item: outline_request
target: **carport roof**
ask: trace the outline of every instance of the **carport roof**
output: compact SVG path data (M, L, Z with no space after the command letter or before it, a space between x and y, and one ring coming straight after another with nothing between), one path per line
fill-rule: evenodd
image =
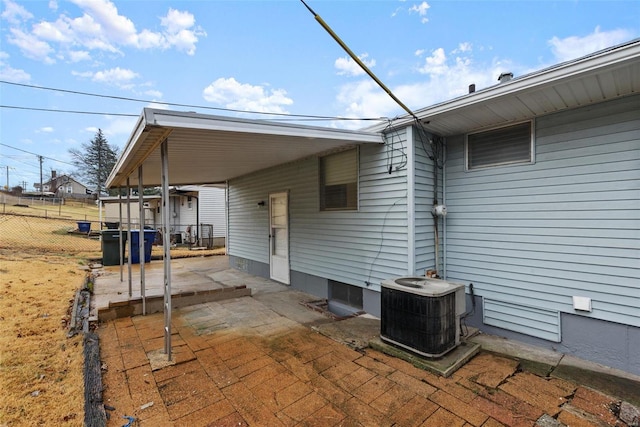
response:
M140 116L123 152L105 184L110 188L126 186L128 177L130 186L138 186L138 168L142 165L144 186L157 186L161 184L161 170L160 145L166 139L168 144L169 185L207 184L218 183L253 172L307 157L360 144L383 143L382 134L374 132L355 131L288 124L257 120L250 120L195 113L145 108Z

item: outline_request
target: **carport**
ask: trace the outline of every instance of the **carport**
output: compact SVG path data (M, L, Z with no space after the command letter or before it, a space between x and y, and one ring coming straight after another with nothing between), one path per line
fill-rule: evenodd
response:
M282 164L321 154L362 144L380 144L384 142L380 133L344 130L258 120L250 120L194 113L145 108L106 183L107 188L127 188L127 195L132 186L138 186L139 203L142 207L143 187L148 186L160 186L162 190L162 200L163 242L170 241L168 221L170 217L169 186L204 184L222 184L234 178ZM164 245L164 351L171 361L171 262L169 245ZM144 263L141 263L141 291L144 305Z

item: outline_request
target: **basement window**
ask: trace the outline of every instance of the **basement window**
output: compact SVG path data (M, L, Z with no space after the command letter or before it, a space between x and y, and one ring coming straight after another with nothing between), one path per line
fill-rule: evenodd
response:
M357 210L358 194L358 149L349 150L325 156L320 158L319 168L320 172L320 211L345 210Z
M532 122L528 121L514 125L470 134L466 136L465 148L466 166L467 170L477 169L495 166L523 163L533 163L534 153Z

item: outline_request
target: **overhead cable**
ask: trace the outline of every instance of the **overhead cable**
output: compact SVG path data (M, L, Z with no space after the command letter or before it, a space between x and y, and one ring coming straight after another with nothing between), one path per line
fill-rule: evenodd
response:
M288 117L296 117L301 119L318 120L351 120L355 121L386 120L386 118L351 118L330 116L297 114L270 112L253 111L245 110L224 108L190 104L186 104L143 99L137 98L101 94L65 89L18 83L0 80L0 83L10 85L24 87L32 89L44 90L78 95L87 96L133 102L190 108L249 114L253 114ZM128 114L92 113L95 114L126 115ZM7 108L21 108L19 107L4 107Z

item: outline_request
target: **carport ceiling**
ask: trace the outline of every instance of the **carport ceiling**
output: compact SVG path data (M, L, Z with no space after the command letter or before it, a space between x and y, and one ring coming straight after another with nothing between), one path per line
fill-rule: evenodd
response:
M143 166L143 186L157 186L161 184L161 169L160 146L164 140L168 140L169 185L207 184L218 183L253 172L318 154L361 144L382 144L383 140L380 133L351 131L253 120L247 120L194 113L144 108L123 152L106 183L109 188L124 187L129 177L131 186L138 186L138 166Z

